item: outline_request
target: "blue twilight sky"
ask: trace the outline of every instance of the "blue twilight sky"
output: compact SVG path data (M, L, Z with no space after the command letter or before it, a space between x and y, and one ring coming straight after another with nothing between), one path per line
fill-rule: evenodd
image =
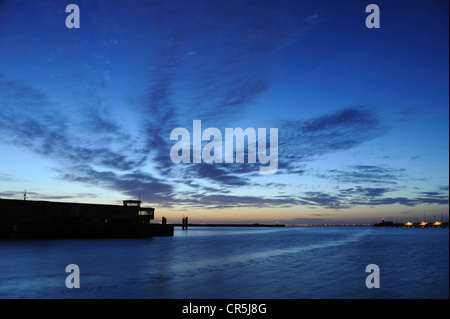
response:
M231 221L305 223L369 222L382 217L399 219L448 218L449 196L449 1L340 1L210 0L156 1L104 0L1 0L0 8L0 198L22 198L25 189L29 199L116 204L125 199L140 197L147 204L157 208L156 220L166 215L170 222L178 222L185 214L194 222ZM192 134L194 120L202 120L202 130L214 126L224 134L226 128L278 128L278 171L273 175L259 174L260 163L173 164L169 151L176 142L170 140L170 131L182 126ZM365 7L374 2L380 7L380 29L367 29ZM67 29L65 8L72 2L80 7L80 28Z

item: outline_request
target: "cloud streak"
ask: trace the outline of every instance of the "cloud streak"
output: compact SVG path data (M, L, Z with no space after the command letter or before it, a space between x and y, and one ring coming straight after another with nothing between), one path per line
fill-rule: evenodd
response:
M363 184L397 184L399 180L406 177L406 173L405 169L395 169L387 166L379 165L356 165L349 167L349 170L339 170L337 169L327 170L325 174L317 174L318 177L332 180L340 183Z
M381 117L377 113L375 108L367 106L361 106L355 107L351 106L340 109L331 113L306 120L289 120L279 124L284 128L281 134L280 147L292 149L293 151L287 152L290 156L294 156L300 160L309 160L315 157L332 152L351 149L384 134L386 130Z
M385 194L396 191L395 189L383 188L368 188L357 186L358 187L339 190L333 194L322 192L306 192L298 197L304 206L305 205L312 207L319 207L329 209L338 210L345 209L357 206L372 206L393 205L397 204L399 205L413 207L420 205L449 205L449 199L448 192L443 191L425 192L417 193L410 197L390 197Z

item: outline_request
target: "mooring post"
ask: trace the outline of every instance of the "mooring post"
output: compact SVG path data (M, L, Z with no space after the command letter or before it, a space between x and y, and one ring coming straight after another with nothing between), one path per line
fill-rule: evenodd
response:
M188 229L188 217L183 217L182 222L182 229L185 230L183 229Z

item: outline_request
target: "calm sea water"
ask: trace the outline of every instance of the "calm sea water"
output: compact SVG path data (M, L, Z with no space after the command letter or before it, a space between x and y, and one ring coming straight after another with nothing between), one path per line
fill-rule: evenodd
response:
M422 229L355 227L297 227L275 228L201 228L192 227L186 231L175 228L175 236L145 239L77 240L0 240L0 298L220 298L266 298L270 299L329 298L449 298L449 229ZM65 271L67 264L77 264L80 269L80 288L66 289L65 280L68 275ZM368 275L365 271L367 264L377 264L380 270L380 288L368 289L364 283Z

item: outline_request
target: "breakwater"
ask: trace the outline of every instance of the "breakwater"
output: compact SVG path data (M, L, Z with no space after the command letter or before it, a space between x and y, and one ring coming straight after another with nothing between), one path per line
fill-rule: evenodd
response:
M285 227L285 224L260 224L256 223L252 224L231 224L215 223L209 224L211 223L198 223L188 224L184 223L182 224L172 224L173 226L188 227Z

